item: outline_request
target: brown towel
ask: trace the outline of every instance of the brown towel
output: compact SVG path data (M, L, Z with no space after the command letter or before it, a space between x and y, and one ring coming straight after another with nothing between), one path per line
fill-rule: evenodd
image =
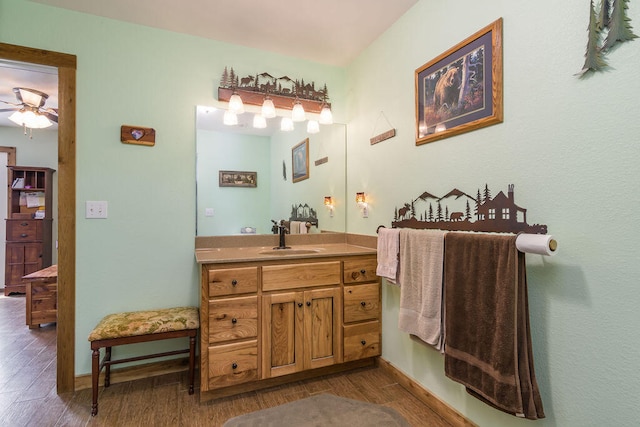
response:
M444 284L445 324L445 373L451 379L465 385L470 394L505 412L530 419L544 418L542 403L535 375L530 334L525 263L524 254L517 251L514 236L467 233L448 233L445 238Z

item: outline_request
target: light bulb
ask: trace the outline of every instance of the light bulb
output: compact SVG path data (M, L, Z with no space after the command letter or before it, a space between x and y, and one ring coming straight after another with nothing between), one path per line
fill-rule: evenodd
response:
M265 118L274 118L276 115L275 107L273 101L270 97L266 97L263 103L262 108L262 116Z
M285 117L283 117L281 121L281 130L284 131L290 131L294 130L294 124L291 118Z
M322 109L320 115L319 123L325 125L332 124L333 122L332 112L329 106L325 104Z
M244 106L241 98L237 93L233 93L229 100L229 110L236 114L240 114L244 113Z
M267 127L266 119L261 115L256 113L254 116L253 121L253 127L258 129L262 129Z
M319 132L319 125L318 121L314 120L309 120L307 126L307 132L311 134L314 134Z
M305 111L300 101L296 101L293 107L292 111L291 118L294 122L298 122L305 121L306 119Z
M224 124L230 126L236 125L238 124L238 120L237 116L234 112L230 110L226 110L224 114L223 121Z

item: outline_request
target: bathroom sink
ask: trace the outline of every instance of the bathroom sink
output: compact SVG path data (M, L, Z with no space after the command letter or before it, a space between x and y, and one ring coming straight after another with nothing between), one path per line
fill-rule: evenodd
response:
M318 253L321 251L318 249L277 249L272 249L259 252L259 254L264 255L282 256L283 255L301 255Z

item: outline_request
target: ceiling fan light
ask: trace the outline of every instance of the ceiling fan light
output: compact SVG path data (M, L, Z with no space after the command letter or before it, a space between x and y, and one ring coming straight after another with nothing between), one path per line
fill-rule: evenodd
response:
M280 129L283 131L293 131L294 129L294 124L291 118L285 117L283 117L281 121L281 125Z
M19 126L24 126L24 113L21 111L16 111L7 118Z
M276 112L275 107L273 101L270 97L266 97L264 100L262 107L262 116L265 118L273 118L276 116Z
M224 124L229 126L233 126L238 124L238 120L237 116L234 112L230 110L226 110L223 117L223 122Z
M306 116L305 111L300 101L296 101L293 107L292 111L291 118L293 122L299 122L304 121L306 120Z
M32 125L27 125L27 127L40 129L42 128L46 128L52 126L52 122L44 115L40 114L36 114L34 119L32 123L34 124Z
M314 134L319 132L320 130L318 121L314 120L309 120L307 126L307 132L311 134Z
M241 98L237 93L233 93L229 100L229 110L236 114L240 114L244 113L244 107L243 102Z
M329 106L325 104L322 109L320 114L319 123L324 125L333 124L333 121L332 112Z
M253 121L253 127L257 129L263 129L267 127L266 118L261 115L256 113L254 116Z

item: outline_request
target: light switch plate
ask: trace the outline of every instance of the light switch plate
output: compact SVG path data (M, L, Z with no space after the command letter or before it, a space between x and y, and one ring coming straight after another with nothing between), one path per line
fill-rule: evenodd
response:
M88 219L103 219L107 218L107 213L108 201L86 201L86 208L85 217Z

